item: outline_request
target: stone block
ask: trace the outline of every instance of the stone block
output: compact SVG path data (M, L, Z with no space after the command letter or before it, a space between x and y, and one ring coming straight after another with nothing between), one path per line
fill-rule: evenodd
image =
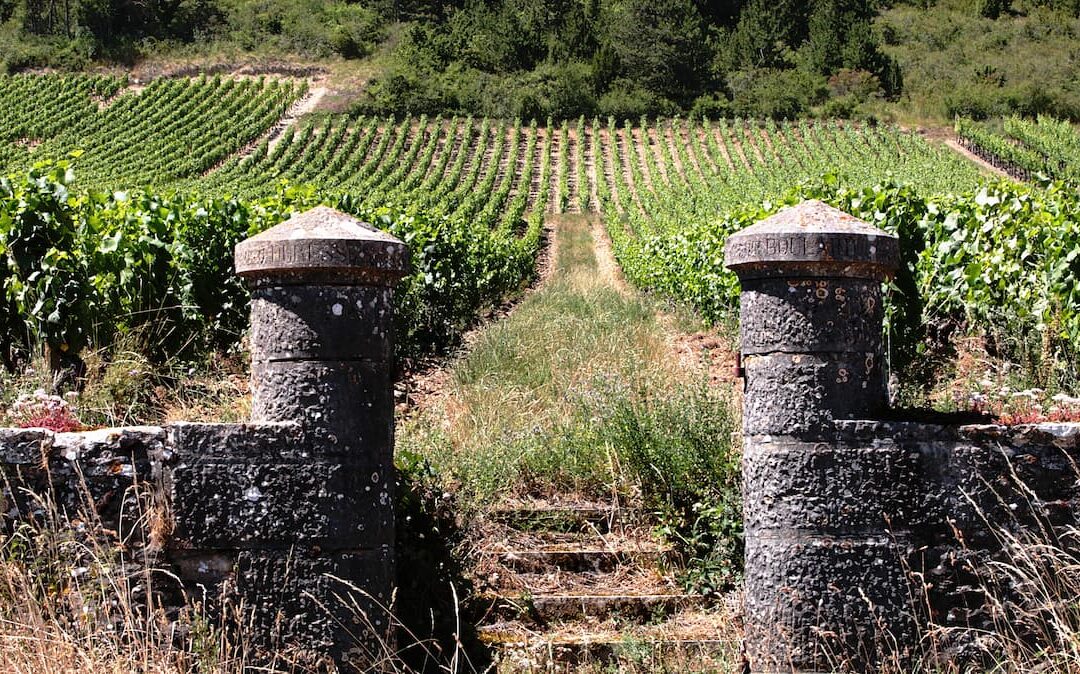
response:
M280 422L234 423L199 423L179 422L168 425L169 464L178 462L193 464L205 461L250 461L303 462L316 457L331 455L327 448L320 445L306 434L299 422Z
M744 282L740 302L740 328L741 350L743 354L852 352L877 353L881 352L883 311L880 281L853 279L810 278L806 279L757 279Z
M361 359L387 361L393 356L391 290L385 287L365 286L316 285L312 286L268 286L255 289L252 294L250 339L253 361L296 360L344 361Z
M362 361L277 361L252 364L254 393L252 416L256 422L298 422L330 452L368 452L391 453L393 440L393 405L391 376L388 364Z
M273 648L283 644L290 644L330 655L337 663L354 668L346 671L367 671L384 656L395 649L390 606L394 575L393 555L390 548L366 551L344 551L328 555L301 548L283 551L245 551L238 554L235 576L236 600L253 628L252 634L261 646Z
M299 463L261 462L237 462L202 460L192 464L176 464L171 471L172 510L175 522L174 546L196 549L235 548L287 549L294 545L317 546L326 550L353 548L369 549L393 543L394 520L393 507L395 477L390 460L366 465L319 461Z
M264 232L240 242L235 248L235 266L237 274L245 278L253 286L258 287L267 283L309 285L318 283L393 286L404 276L409 266L409 252L404 243L392 236L335 209L320 206L295 216Z
M44 465L53 443L54 435L50 430L38 429L3 428L0 432L0 464L9 466L22 465Z
M898 660L902 665L913 656L917 639L915 607L908 589L904 560L911 554L910 543L903 537L834 537L787 531L784 535L747 537L746 545L745 609L746 647L752 672L778 672L873 671L874 664Z
M770 438L753 437L745 439L743 459L745 500L744 507L744 524L748 532L797 529L826 533L883 533L890 527L905 529L921 521L922 515L918 509L925 483L919 450L887 442L857 446L833 445L829 443L809 443Z
M886 409L887 401L880 356L871 353L782 354L748 356L743 360L746 376L743 427L746 435L781 435L809 439L817 439L833 434L832 420L870 418Z

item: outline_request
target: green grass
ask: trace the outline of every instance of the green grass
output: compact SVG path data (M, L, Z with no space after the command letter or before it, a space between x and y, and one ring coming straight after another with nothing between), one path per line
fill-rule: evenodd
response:
M706 369L682 362L673 344L676 330L689 319L668 313L656 299L628 290L600 272L587 217L560 217L553 274L506 318L486 328L469 352L452 365L446 392L436 402L399 424L397 443L399 465L409 474L424 466L441 489L452 493L461 513L477 513L503 502L541 498L566 501L619 499L653 512L660 533L682 554L683 579L689 589L708 593L728 591L741 572L741 525L737 437L740 426L726 387L709 387Z
M725 392L707 389L703 373L678 361L671 343L672 333L655 300L612 284L600 274L586 217L564 217L558 230L553 276L521 302L507 318L486 328L469 353L453 364L446 394L430 407L399 425L398 450L410 456L426 458L446 483L455 487L465 507L482 507L507 498L546 497L556 495L602 498L616 490L655 495L654 505L687 498L688 485L707 479L719 487L734 483L735 462L731 439L738 427Z
M601 281L586 219L566 218L559 230L554 273L541 289L524 298L508 318L486 328L470 352L453 365L447 394L432 408L403 424L398 437L398 449L426 456L440 474L459 485L467 501L477 504L489 502L497 495L569 491L594 494L616 486L621 478L618 460L597 432L605 406L613 399L635 398L643 392L673 387L678 374L669 367L667 339L651 302Z

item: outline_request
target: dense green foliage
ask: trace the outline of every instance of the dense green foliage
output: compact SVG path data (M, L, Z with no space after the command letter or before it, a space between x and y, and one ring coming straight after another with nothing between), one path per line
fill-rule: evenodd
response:
M803 114L829 96L829 76L860 71L870 85L857 96L897 94L902 83L894 63L879 50L870 24L876 11L868 0L823 0L778 3L752 0L721 5L692 0L658 3L641 0L593 0L550 3L536 0L491 0L465 3L447 12L445 20L413 23L408 27L362 106L370 111L408 113L456 111L497 116L575 118L581 115L611 115L623 118L690 110L719 117L727 114L793 116ZM856 97L851 91L836 95Z
M136 59L186 44L227 45L262 53L295 54L310 57L342 56L351 59L369 54L384 37L387 3L373 2L358 3L339 0L31 0L0 0L0 72L35 66L82 68L97 59L133 63Z
M538 244L538 233L523 237L504 230L493 230L482 220L465 220L388 202L372 203L352 197L292 188L256 201L188 196L137 190L113 193L74 191L72 170L64 164L38 166L26 174L0 179L0 324L3 328L0 349L8 366L42 342L58 352L75 353L86 346L107 347L123 335L137 332L156 359L196 355L211 347L222 348L235 344L246 324L247 293L231 270L234 244L292 215L324 202L366 220L406 241L412 250L412 273L397 291L399 345L404 355L447 342L486 304L497 301L531 275Z
M1048 114L1077 120L1080 112L1074 56L1080 9L1079 0L811 0L739 0L721 3L692 0L652 3L641 0L452 0L145 0L0 0L0 72L46 66L77 70L104 61L131 65L143 59L248 53L271 58L358 58L374 54L375 81L359 107L369 114L468 114L504 117L573 119L585 114L624 118L681 112L711 116L857 116L889 114L898 110L921 119Z
M1051 0L1043 3L1026 0L938 0L934 2L917 1L882 12L875 25L882 38L882 49L900 65L904 80L904 94L892 108L915 118L951 119L959 115L979 119L1017 114L1027 116L1043 114L1080 121L1080 82L1076 65L1077 37L1080 33L1079 3L1074 0Z
M757 204L751 198L721 202L714 208L700 209L701 201L712 200L712 190L703 191L701 185L667 192L662 201L650 201L650 207L638 213L615 192L605 205L617 256L633 282L690 302L715 320L730 310L737 298L737 280L723 268L723 246L727 236L789 204L816 197L901 236L905 267L894 283L889 310L891 356L894 368L901 373L918 358L924 365L928 338L941 339L958 328L986 336L1000 355L1022 361L1048 385L1071 381L1080 349L1080 202L1074 186L1056 184L1044 189L1003 182L964 190L957 185L945 194L918 185L933 185L898 173L895 180L871 181L851 164L838 164L844 176L829 175L786 191L784 196ZM945 179L952 170L946 164L937 169Z

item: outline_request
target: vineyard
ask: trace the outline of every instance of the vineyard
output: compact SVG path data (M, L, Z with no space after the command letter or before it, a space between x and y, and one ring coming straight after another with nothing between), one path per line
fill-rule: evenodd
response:
M202 77L194 80L158 79L144 88L128 88L125 80L103 76L63 75L0 77L0 166L24 170L36 161L65 159L71 151L83 153L79 165L80 184L97 188L118 189L144 185L164 185L182 178L200 176L256 138L266 133L306 89L306 83L279 80Z
M511 221L545 206L552 212L602 211L601 194L616 201L620 212L634 212L643 220L668 218L661 194L688 188L711 196L695 205L704 212L715 212L734 205L757 202L792 185L833 170L858 183L879 181L891 176L932 192L974 187L980 175L972 164L911 134L884 127L861 127L840 122L762 123L747 121L640 120L638 124L582 119L560 125L454 118L393 121L373 118L328 117L289 128L279 139L262 141L249 155L234 158L197 186L224 193L257 196L273 193L279 181L318 185L323 191L355 193L375 202L406 201L428 207L437 204L471 218L483 210L506 213Z
M708 210L756 202L803 180L834 171L859 184L895 177L934 192L971 187L979 177L973 165L910 134L886 127L864 127L839 122L759 123L755 121L641 120L636 124L586 118L559 124L470 118L390 119L336 115L310 116L284 127L278 120L308 91L306 80L225 78L159 79L142 88L105 76L17 76L0 79L0 169L25 170L36 161L65 159L72 151L82 153L75 164L79 185L108 190L147 186L253 199L273 195L284 180L293 185L312 185L324 193L357 195L372 203L408 203L468 217L496 218L510 224L545 207L554 212L601 211L601 194L616 200L620 212L636 211L647 220L666 217L655 195L684 187L711 194L698 207Z
M1040 115L1036 120L1017 117L1010 117L1003 120L1001 128L997 130L965 118L957 118L956 131L961 143L980 157L1017 178L1028 180L1040 175L1053 179L1075 181L1080 179L1080 132L1069 123Z
M632 282L690 303L708 320L723 317L735 301L736 281L720 264L726 235L800 197L820 197L906 236L908 270L897 283L892 318L895 351L911 359L925 338L923 325L943 323L1035 339L1045 360L1070 362L1080 341L1075 191L1002 184L987 187L978 167L945 147L892 127L830 121L640 119L636 122L580 118L560 123L463 117L386 118L321 114L294 117L310 86L305 80L215 77L155 80L143 88L114 77L53 75L0 77L0 173L23 174L36 162L71 159L71 170L41 168L30 178L0 182L1 238L8 261L6 323L21 326L5 353L42 339L61 349L102 342L102 325L117 325L120 332L153 322L180 336L195 327L207 344L229 345L242 327L244 294L229 276L226 257L234 242L306 205L328 203L378 221L399 233L418 253L403 344L444 343L482 306L520 287L532 272L546 213L602 213L619 262ZM1066 123L1006 119L1007 138L964 120L957 122L961 142L1000 164L1064 178L1076 176L1077 134ZM52 220L35 221L34 208L56 214ZM108 262L117 251L126 255L123 266Z

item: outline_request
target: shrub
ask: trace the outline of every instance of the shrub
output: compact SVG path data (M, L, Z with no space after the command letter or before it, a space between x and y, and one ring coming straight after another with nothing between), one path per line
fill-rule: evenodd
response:
M731 101L722 94L718 93L714 93L701 96L695 100L691 107L689 115L691 119L696 118L719 119L730 118L734 116L734 110Z
M774 70L766 69L752 69L737 72L729 77L729 86L734 94L734 106L738 115L746 117L767 117L779 119L792 119L806 114L812 106L824 100L826 92L826 81L824 77L797 69Z
M619 120L637 119L643 116L668 115L672 114L677 110L677 106L670 101L661 98L640 86L627 80L617 80L608 91L601 96L598 105L598 112L599 116L612 117Z
M699 389L689 389L667 399L615 399L599 434L608 440L623 462L639 482L648 507L660 514L662 534L675 541L685 558L687 571L686 582L696 591L718 593L730 588L741 572L742 542L739 455L733 443L738 431L738 421L729 400L703 384Z

